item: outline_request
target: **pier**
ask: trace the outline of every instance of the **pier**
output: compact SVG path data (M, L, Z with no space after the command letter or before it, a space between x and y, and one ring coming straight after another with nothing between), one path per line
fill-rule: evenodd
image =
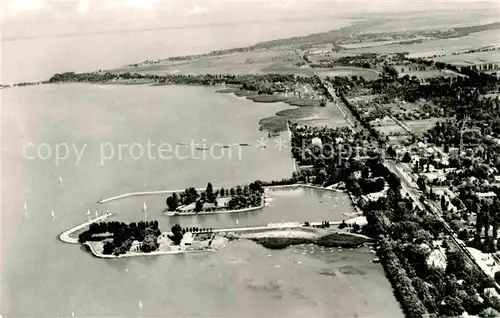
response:
M163 194L180 193L185 191L185 188L180 190L157 190L153 191L133 192L123 194L103 199L98 200L97 203L105 203L116 200L129 197L136 196ZM341 192L346 192L343 190L334 189L330 188L326 188L305 184L291 184L289 185L282 185L268 186L264 186L265 189L271 189L288 188L299 187L310 188L328 191ZM196 188L195 191L203 191L207 188Z
M74 227L60 234L59 239L64 242L66 243L73 244L77 244L79 243L77 238L74 238L70 236L73 233L77 231L90 225L90 224L105 220L113 215L113 213L106 213L106 214L86 222L80 225Z
M158 194L163 194L180 193L185 191L185 189L181 189L183 190L161 190L153 191L135 192L127 193L120 195L115 196L104 199L98 200L97 203L106 203L115 200L133 196L153 195ZM196 191L200 191L205 190L205 188L196 188Z

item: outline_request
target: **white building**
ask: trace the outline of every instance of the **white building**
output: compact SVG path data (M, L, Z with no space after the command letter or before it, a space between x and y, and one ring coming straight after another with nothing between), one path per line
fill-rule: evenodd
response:
M484 198L493 198L497 196L494 192L490 191L488 192L476 193L477 197L481 199Z
M429 255L429 256L426 261L428 265L437 268L446 269L447 263L445 254L439 249L434 249Z
M311 143L313 146L317 146L322 147L322 142L320 138L316 137L314 137L313 139L312 137Z
M190 232L188 232L184 234L180 244L181 247L191 246L193 242L193 234Z

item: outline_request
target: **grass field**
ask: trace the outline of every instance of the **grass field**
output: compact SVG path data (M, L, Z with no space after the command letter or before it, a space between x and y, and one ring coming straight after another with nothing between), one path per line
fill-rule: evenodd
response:
M380 125L372 124L376 130L386 135L396 134L400 134L402 135L406 134L406 131L400 126L396 123L394 122L392 123L387 123Z
M399 76L402 77L406 75L411 76L409 77L415 76L419 79L436 77L440 76L449 77L456 77L461 75L452 71L446 70L441 70L436 68L428 69L424 71L416 71L414 70L410 71L406 68L404 72L400 72L400 68L396 67L399 73Z
M431 118L427 119L415 120L408 121L404 121L405 124L410 128L412 132L417 133L422 133L428 130L434 126L436 122L445 120L445 118Z
M332 105L328 105L327 107L296 107L287 109L280 111L273 116L261 119L259 123L261 126L261 130L271 131L276 132L286 130L286 124L288 120L306 125L313 126L344 127L348 124L338 109Z
M366 79L375 79L379 78L379 72L375 70L369 69L350 67L337 67L333 68L315 68L316 72L322 77L328 76L332 77L336 76L343 77L361 76Z
M189 74L255 74L276 73L293 74L307 76L313 76L312 71L306 67L299 67L294 65L302 60L301 57L297 56L294 51L288 50L267 50L265 51L258 51L235 53L220 56L206 57L183 61L162 61L158 64L146 65L140 65L136 67L128 67L112 70L116 72L134 72L159 75L172 73Z

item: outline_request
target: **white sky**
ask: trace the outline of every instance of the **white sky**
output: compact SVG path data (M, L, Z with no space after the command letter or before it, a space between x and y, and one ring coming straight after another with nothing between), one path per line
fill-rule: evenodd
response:
M498 0L483 1L463 0L459 1L405 0L365 0L361 1L349 0L331 1L295 0L136 0L0 0L0 11L3 29L3 38L8 39L23 37L39 37L66 34L74 34L173 26L181 26L220 23L235 23L249 21L274 19L276 20L318 15L339 16L349 14L391 11L396 12L422 10L433 12L442 9L457 9L465 7L471 9L489 6L491 14L495 14L500 18L500 4Z

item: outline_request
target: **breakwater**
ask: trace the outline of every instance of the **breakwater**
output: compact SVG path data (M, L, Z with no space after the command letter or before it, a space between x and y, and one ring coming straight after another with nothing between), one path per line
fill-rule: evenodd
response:
M93 223L99 222L107 219L113 215L113 213L106 213L106 214L96 218L74 227L60 234L59 239L64 242L66 243L73 244L77 244L79 243L77 238L75 238L71 237L71 234L88 226Z
M119 195L103 199L98 200L97 203L105 203L116 200L129 197L135 196L139 196L161 194L166 194L179 193L184 192L184 189L180 189L176 190L159 190L136 192L132 192ZM346 192L343 190L329 188L325 188L306 184L291 184L289 185L263 186L266 189L273 189L288 188L299 187L310 188L329 191L340 192ZM196 188L196 191L204 191L206 188Z

